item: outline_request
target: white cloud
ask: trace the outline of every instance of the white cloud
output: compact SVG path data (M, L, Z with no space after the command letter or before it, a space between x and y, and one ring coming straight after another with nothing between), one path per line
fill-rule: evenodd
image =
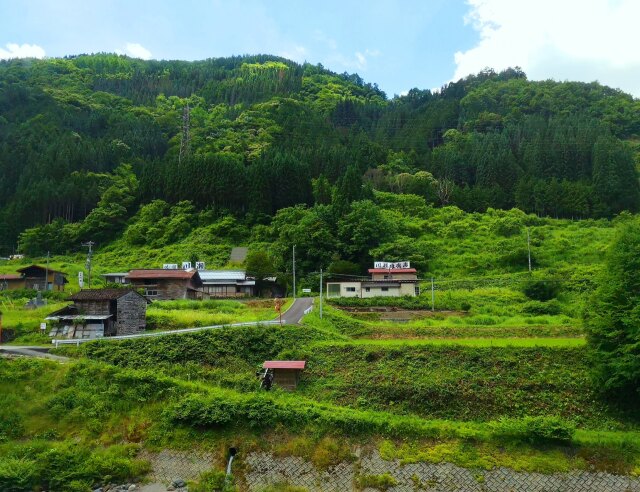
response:
M317 29L314 33L314 39L319 42L327 46L331 50L337 50L337 42L332 38L328 36L321 30Z
M465 20L480 34L480 40L474 47L464 52L457 52L454 57L456 65L454 81L488 67L498 70L519 65L531 79L544 79L592 81L597 80L604 84L618 87L640 97L640 53L638 49L637 20L640 16L640 2L636 0L516 0L467 0L470 10Z
M24 44L20 45L13 43L7 43L5 46L6 49L0 48L0 59L23 58L45 58L45 50L41 47L37 45Z
M300 45L295 45L290 49L279 52L278 55L284 58L295 61L299 63L303 63L307 59L308 51L304 46Z
M119 49L114 50L117 54L126 55L135 58L139 58L145 60L152 59L152 53L147 49L138 43L129 43L131 42L127 43L124 49L125 50Z

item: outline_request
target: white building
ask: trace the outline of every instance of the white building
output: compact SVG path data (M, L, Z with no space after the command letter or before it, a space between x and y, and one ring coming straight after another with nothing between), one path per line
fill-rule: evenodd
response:
M327 297L357 297L361 298L382 297L416 296L420 294L417 276L417 271L413 268L373 268L368 270L372 279L360 281L330 282L327 283L326 292Z

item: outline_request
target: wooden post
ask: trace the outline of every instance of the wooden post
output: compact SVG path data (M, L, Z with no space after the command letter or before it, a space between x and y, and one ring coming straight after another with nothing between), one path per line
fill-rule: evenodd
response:
M435 309L435 296L434 283L434 279L432 276L431 281L431 289L432 307L432 313Z
M323 317L323 307L322 303L323 297L323 285L322 287L323 279L323 271L321 267L320 272L320 280L319 301L319 316L321 320Z

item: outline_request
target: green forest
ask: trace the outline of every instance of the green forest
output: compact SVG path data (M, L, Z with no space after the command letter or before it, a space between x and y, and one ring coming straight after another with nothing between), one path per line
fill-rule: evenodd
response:
M391 97L356 74L336 74L319 65L299 64L273 56L245 56L196 61L142 61L111 53L42 60L20 59L0 63L0 256L19 251L32 255L57 254L78 251L82 241L93 240L102 246L122 237L130 245L170 245L198 227L213 226L252 232L257 242L270 240L263 233L269 226L287 234L285 225L302 222L316 229L311 241L322 246L309 268L336 258L357 263L368 261L371 237L397 236L393 221L382 220L375 205L393 194L417 194L430 206L454 205L466 212L516 208L540 216L575 219L612 217L623 211L637 212L640 206L637 163L640 129L640 102L626 93L595 83L531 81L517 68L498 73L488 70L445 85L438 91L412 89L407 95Z

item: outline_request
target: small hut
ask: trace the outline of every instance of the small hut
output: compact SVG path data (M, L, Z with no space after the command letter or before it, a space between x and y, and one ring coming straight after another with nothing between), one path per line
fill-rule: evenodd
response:
M271 370L274 376L273 381L274 384L286 390L295 390L300 379L301 372L305 369L306 361L265 361L262 368Z

